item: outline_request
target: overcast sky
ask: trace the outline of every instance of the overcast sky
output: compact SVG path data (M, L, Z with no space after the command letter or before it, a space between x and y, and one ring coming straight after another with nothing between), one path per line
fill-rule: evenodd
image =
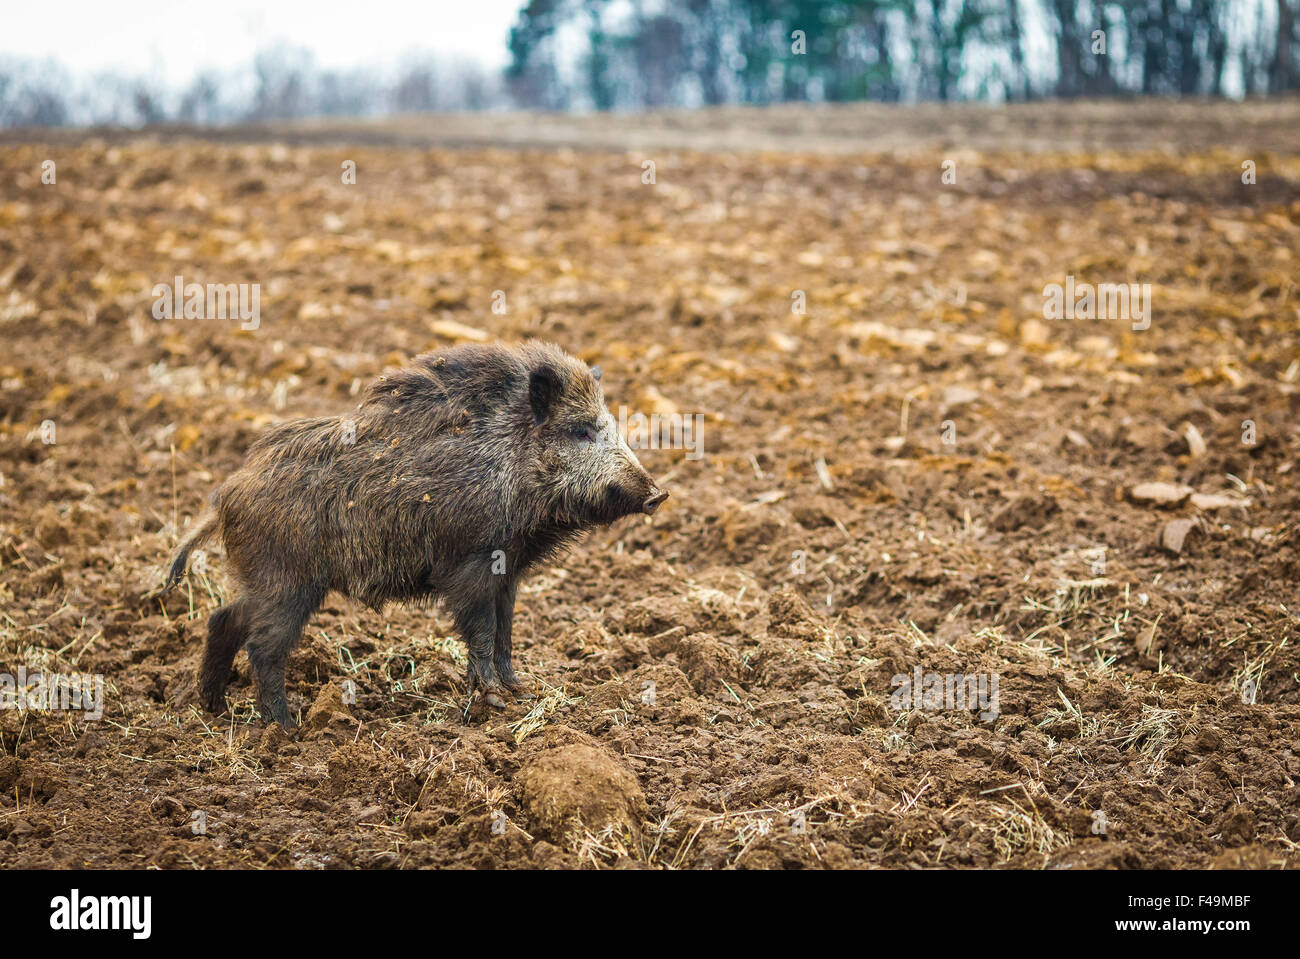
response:
M248 62L254 52L283 42L310 50L322 67L381 67L413 51L476 60L490 69L507 63L507 32L524 0L369 0L343 3L336 0L157 0L64 0L56 5L22 0L0 0L0 55L56 60L76 76L108 71L158 80L171 87L183 86L201 70L237 68Z

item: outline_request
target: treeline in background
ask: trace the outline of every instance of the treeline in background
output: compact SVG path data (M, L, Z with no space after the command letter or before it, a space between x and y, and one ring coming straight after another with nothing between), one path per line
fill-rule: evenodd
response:
M508 102L502 79L471 61L443 61L413 56L394 69L320 69L309 50L280 45L258 52L245 67L226 72L204 71L180 90L170 90L144 77L105 73L76 79L61 65L50 62L0 58L0 127L91 125L128 126L175 123L203 126L262 122L312 116L375 116L411 112L477 110L499 107Z
M526 0L508 35L509 64L502 75L469 61L441 61L412 54L398 68L341 70L319 69L308 50L280 46L260 52L243 69L199 74L185 89L168 90L137 76L103 75L77 80L55 63L0 58L0 126L184 123L206 125L268 121L307 116L371 116L411 112L523 108L553 110L626 110L661 107L790 102L1010 100L1141 95L1235 97L1285 93L1300 88L1300 0L868 0L678 0Z
M627 3L616 0L532 0L522 10L510 37L509 90L522 105L560 109L805 101L1017 100L1030 98L1129 95L1237 96L1284 92L1299 87L1298 0L974 0L862 0L853 4L828 0L688 0L675 4Z

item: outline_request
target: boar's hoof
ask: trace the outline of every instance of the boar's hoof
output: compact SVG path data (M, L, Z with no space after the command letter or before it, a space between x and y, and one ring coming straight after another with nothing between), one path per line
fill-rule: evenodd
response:
M516 700L533 700L537 697L528 690L524 683L517 679L511 670L509 679L502 675L502 688Z
M500 693L500 688L491 689L481 688L471 692L462 711L463 718L467 721L476 702L481 701L494 708L499 709L505 708L506 704Z
M501 687L514 698L518 700L530 700L536 698L533 694L529 693L524 683L519 680L513 670L512 666L508 663L496 663L496 670L500 680Z

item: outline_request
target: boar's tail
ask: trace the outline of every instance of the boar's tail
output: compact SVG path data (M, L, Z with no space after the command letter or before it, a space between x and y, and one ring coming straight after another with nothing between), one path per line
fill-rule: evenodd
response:
M207 515L194 531L181 545L174 558L169 570L167 579L159 592L166 593L176 586L185 573L189 557L194 548L211 537L217 527L219 519L217 513L213 512Z

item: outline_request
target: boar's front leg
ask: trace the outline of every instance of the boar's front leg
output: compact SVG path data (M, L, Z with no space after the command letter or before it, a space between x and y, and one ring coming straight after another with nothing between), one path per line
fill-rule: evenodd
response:
M501 698L502 686L493 662L493 652L496 633L496 603L494 597L488 596L470 603L454 612L455 627L466 643L468 660L467 683L471 697L476 692L480 692L486 702L495 707L504 707L506 702Z
M517 580L512 580L498 593L496 601L496 625L493 655L493 661L497 675L505 689L520 698L533 698L525 692L523 685L517 678L512 666L512 629L517 589Z

